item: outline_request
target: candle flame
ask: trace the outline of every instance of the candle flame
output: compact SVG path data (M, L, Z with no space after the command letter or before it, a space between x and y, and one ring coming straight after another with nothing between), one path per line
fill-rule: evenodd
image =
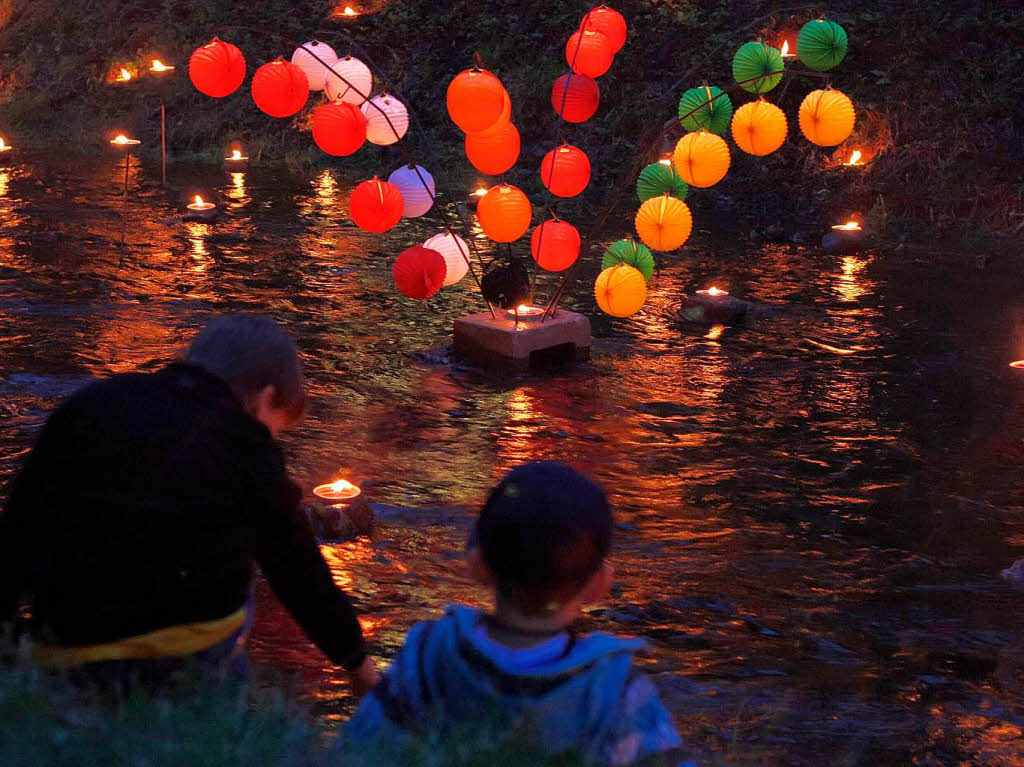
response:
M129 143L130 140L123 134L119 134L115 139L113 139L112 143L123 145Z
M486 195L488 190L484 188L481 187L474 191L473 195L480 197Z
M714 286L712 286L706 291L708 295L712 296L716 296L728 295L727 291L720 289Z
M355 489L356 486L352 483L344 479L340 479L330 484L330 489L334 492L339 493Z
M668 158L663 158L658 161L661 165L670 166L672 165L672 160Z
M342 12L341 16L342 15L350 17L358 16L358 12L350 6L346 6Z
M314 488L313 492L316 496L330 500L349 500L361 495L361 489L356 485L344 479L339 479L331 483L318 486Z
M789 47L788 40L784 40L782 44L780 52L783 57L789 55Z
M3 138L1 136L0 139L0 151L4 151L7 147Z
M117 79L122 82L131 80L132 76L130 72L125 68L121 66L119 75Z
M175 67L166 65L159 59L153 59L151 70L155 72L162 72L171 70Z
M196 195L194 200L194 204L198 206L203 206L205 203L202 197L198 195Z
M834 228L839 230L852 231L860 230L861 228L860 223L854 220L852 220L844 224L835 226Z
M1024 369L1024 360L1019 360L1009 363L1009 367L1016 369Z
M854 149L849 159L846 163L846 165L856 165L861 164L862 158L862 153L860 150Z
M236 149L232 151L231 159L235 160L239 160L242 159L242 155L240 150Z

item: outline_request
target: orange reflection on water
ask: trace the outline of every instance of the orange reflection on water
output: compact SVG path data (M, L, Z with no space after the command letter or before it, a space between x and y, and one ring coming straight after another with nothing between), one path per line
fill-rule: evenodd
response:
M861 273L868 264L868 260L853 256L845 256L841 263L841 274L838 275L834 288L841 299L846 302L854 302L871 291L862 284Z
M226 192L226 196L231 199L238 201L244 200L246 196L245 173L241 172L230 172L231 186Z
M8 194L10 175L5 171L0 171L0 197L4 197Z
M348 589L352 586L354 581L352 572L353 568L367 565L373 558L374 550L371 542L365 539L361 539L355 542L343 544L326 543L320 545L320 550L330 569L334 583L342 589Z

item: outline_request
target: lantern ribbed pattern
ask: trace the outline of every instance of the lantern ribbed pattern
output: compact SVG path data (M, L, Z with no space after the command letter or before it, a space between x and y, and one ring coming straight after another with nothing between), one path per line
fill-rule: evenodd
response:
M329 72L325 72L324 91L330 100L353 104L359 106L371 95L373 84L372 73L365 63L353 57L345 57L340 59L331 67Z
M733 74L737 83L743 83L740 87L752 93L763 94L773 89L783 79L784 61L779 50L764 43L750 42L740 47L733 60Z
M446 275L444 281L445 286L454 285L463 279L468 272L470 253L469 247L465 240L453 233L448 232L435 235L423 243L423 247L439 252L445 260L446 266Z
M642 241L652 250L669 251L679 248L687 241L692 229L692 217L688 206L683 202L667 195L656 198L651 198L642 204L635 217L636 230Z
M601 310L613 317L627 317L637 312L645 303L647 295L647 282L640 271L625 263L620 263L603 270L598 276L595 285L595 297Z
M702 131L684 135L677 144L673 154L673 164L680 177L689 185L702 188L713 186L725 177L730 165L730 156L727 144L722 138L714 134Z
M577 261L580 251L581 239L577 229L567 222L554 219L544 222L534 229L531 239L531 253L540 268L550 271L563 271Z
M552 105L556 113L561 115L566 122L575 123L582 123L589 119L595 114L600 102L600 91L597 82L591 78L580 75L574 75L564 74L555 81L552 91Z
M467 134L465 140L465 151L470 162L477 170L486 175L501 175L514 166L520 154L520 137L516 126L511 122L495 134Z
M560 197L574 197L581 193L590 182L591 166L587 155L576 147L566 144L548 152L542 160L541 169L541 177L543 185L553 194Z
M607 72L613 62L614 52L612 45L608 38L602 33L590 31L583 32L577 31L570 38L566 46L566 60L574 73L594 78L600 77Z
M263 65L254 74L251 85L253 99L260 110L273 117L282 118L291 116L299 112L308 100L309 92L308 81L305 73L301 68L281 59Z
M477 213L479 223L485 235L494 242L511 242L520 238L529 228L532 217L532 206L526 195L517 187L506 184L501 184L490 189L478 202Z
M309 91L320 91L324 89L327 68L332 66L338 61L339 57L332 47L325 43L317 41L312 41L304 44L295 50L291 59L291 63L301 68L307 76ZM321 59L324 63L319 62L312 54Z
M189 65L189 77L195 87L205 95L216 98L226 97L238 89L244 81L246 70L246 63L240 48L215 38L209 43L196 49L190 58Z
M426 299L436 294L445 283L446 273L446 261L438 251L417 245L402 252L393 265L392 271L397 288L408 297L421 300Z
M336 156L347 156L353 154L366 142L366 118L356 106L346 103L328 103L320 106L314 111L312 121L312 132L314 141L320 149L328 154Z
M639 175L636 187L638 197L641 202L666 194L681 200L685 199L688 193L689 187L680 177L671 163L666 164L659 161L646 166Z
M603 34L607 37L612 47L613 53L617 53L624 45L627 35L627 24L623 16L612 8L602 6L593 9L586 14L580 25L580 29L594 30Z
M405 135L409 126L409 117L408 112L404 104L389 94L381 94L362 104L361 108L367 119L367 138L371 143L384 146L394 144Z
M757 101L743 105L735 114L732 121L732 131L733 139L742 151L755 156L764 156L776 151L785 141L788 128L787 120L783 111L773 104L763 101Z
M679 100L678 111L682 126L688 131L705 130L720 135L725 134L729 127L733 112L732 100L720 88L712 86L702 86L687 90Z
M819 19L808 22L801 28L797 42L797 55L804 64L812 69L823 71L834 68L844 59L848 48L848 37L844 29L834 22Z
M433 206L435 191L435 181L431 174L421 166L404 165L393 172L388 178L388 182L396 187L402 195L404 204L402 216L408 218L423 216Z
M625 263L639 270L648 283L652 279L655 263L652 253L645 245L629 240L620 240L608 247L603 256L601 265L602 269L607 269L619 263Z
M458 127L465 132L470 133L484 130L494 125L502 113L505 95L505 90L500 80L490 72L482 69L470 69L459 73L450 83L447 90L446 101L448 114Z
M809 141L820 146L835 146L846 140L852 133L855 122L855 111L851 100L839 90L814 90L805 97L799 109L799 124L802 132Z
M360 228L373 233L382 233L394 227L401 219L404 205L401 193L394 185L381 181L375 177L356 186L350 197L350 214L352 219Z

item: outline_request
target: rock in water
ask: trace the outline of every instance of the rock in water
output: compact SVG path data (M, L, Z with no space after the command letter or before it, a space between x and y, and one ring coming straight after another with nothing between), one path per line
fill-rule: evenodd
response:
M1000 572L1003 580L1018 590L1024 591L1024 559L1019 559L1006 569Z

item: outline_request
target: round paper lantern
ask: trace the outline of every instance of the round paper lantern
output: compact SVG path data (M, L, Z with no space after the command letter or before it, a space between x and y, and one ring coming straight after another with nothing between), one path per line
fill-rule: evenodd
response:
M594 78L599 77L606 73L611 66L614 56L614 50L610 41L604 34L594 31L577 31L570 38L566 46L566 60L574 73Z
M481 278L481 292L489 303L503 309L510 309L529 301L531 297L530 276L522 260L515 258L510 263L492 266Z
M730 156L727 143L717 135L701 131L684 135L676 145L673 155L673 164L680 177L689 185L703 188L713 186L726 176L730 163Z
M666 194L660 197L649 199L642 204L635 218L636 230L642 241L652 250L669 251L679 248L687 241L692 229L692 217L688 206L683 202Z
M417 245L402 252L393 265L392 272L398 289L405 295L411 298L423 300L435 295L445 283L446 273L446 261L438 251Z
M293 115L300 111L308 100L309 88L305 72L301 68L281 59L262 65L255 73L251 85L253 99L260 110L273 117L283 118Z
M504 90L502 110L497 120L489 127L481 131L475 131L472 135L483 136L493 135L503 130L510 121L512 114L512 109L511 100L507 92Z
M431 174L419 165L405 165L395 170L389 177L388 182L396 187L401 194L404 202L402 216L408 218L418 217L425 214L433 206L435 193L435 182Z
M357 107L348 103L328 103L320 106L314 111L312 121L312 132L314 141L321 150L335 156L347 156L353 154L365 143L367 122L365 117Z
M404 104L392 96L386 93L377 96L362 104L361 109L367 118L367 138L371 143L384 146L394 144L407 133L409 125L409 117L408 112Z
M602 259L601 269L607 269L619 263L625 263L639 270L648 283L652 279L655 263L652 253L645 245L629 240L620 240L607 248Z
M446 275L444 281L445 286L453 285L462 280L469 270L469 263L470 251L467 242L455 233L448 232L435 235L423 243L423 247L436 251L442 255L446 264Z
M581 22L580 29L594 30L603 34L607 37L612 47L613 53L617 53L624 45L627 35L627 23L620 13L611 8L602 6L593 9L586 14Z
M733 60L733 75L738 84L749 92L761 95L771 90L783 79L784 61L779 50L764 43L750 42L740 47Z
M848 38L844 28L832 21L818 19L806 23L800 30L797 41L797 55L804 64L810 68L821 71L830 70L842 62L848 50Z
M705 85L687 90L680 99L678 110L682 126L688 131L705 130L720 135L726 134L733 114L733 105L728 95L719 88Z
M244 80L246 72L246 63L240 48L216 38L209 43L196 49L190 58L189 65L189 77L194 86L205 95L217 98L226 97L239 88Z
M467 134L465 140L465 149L468 159L475 168L486 175L501 175L510 169L517 161L520 151L520 135L515 125L509 122L497 133L475 134Z
M360 105L370 96L373 86L373 76L367 65L358 59L348 56L340 59L330 67L330 71L325 72L324 85L324 90L329 100Z
M505 183L490 188L480 199L477 206L478 221L485 235L492 240L498 242L511 242L520 238L529 228L532 217L532 206L526 195L517 187Z
M844 94L836 90L813 90L805 98L801 104L798 117L801 130L808 140L819 146L835 146L846 140L852 133L855 122L855 111L851 100Z
M480 131L492 127L502 114L506 94L500 79L488 71L480 69L470 69L459 73L448 86L446 100L449 115L458 127L468 133Z
M573 146L565 144L547 153L542 161L541 168L542 183L553 194L560 197L573 197L581 193L589 183L591 170L589 159L583 151Z
M560 115L566 122L575 123L583 123L595 114L600 102L600 91L597 82L591 78L580 75L571 75L567 73L558 78L554 84L552 92L552 105L556 113Z
M764 156L777 150L785 140L788 128L788 124L783 111L773 104L761 100L743 105L735 114L732 121L732 133L734 141L744 152L757 156Z
M640 173L636 187L638 197L641 203L651 198L667 194L680 200L684 200L688 193L689 187L679 176L677 172L670 162L659 161L646 166Z
M400 191L392 184L381 181L376 177L371 180L362 182L352 191L350 199L350 214L353 220L360 228L373 233L382 233L394 227L402 217L404 202Z
M575 263L579 256L581 239L577 229L567 222L552 218L534 229L531 239L531 253L540 268L550 271L563 271Z
M291 58L291 63L301 68L307 77L309 90L314 91L324 90L326 70L338 61L339 57L332 47L325 43L316 40L306 43L295 50Z
M599 306L605 313L617 317L627 317L637 312L645 303L647 295L647 282L640 271L625 263L620 263L603 270L598 276L595 285L595 297Z

